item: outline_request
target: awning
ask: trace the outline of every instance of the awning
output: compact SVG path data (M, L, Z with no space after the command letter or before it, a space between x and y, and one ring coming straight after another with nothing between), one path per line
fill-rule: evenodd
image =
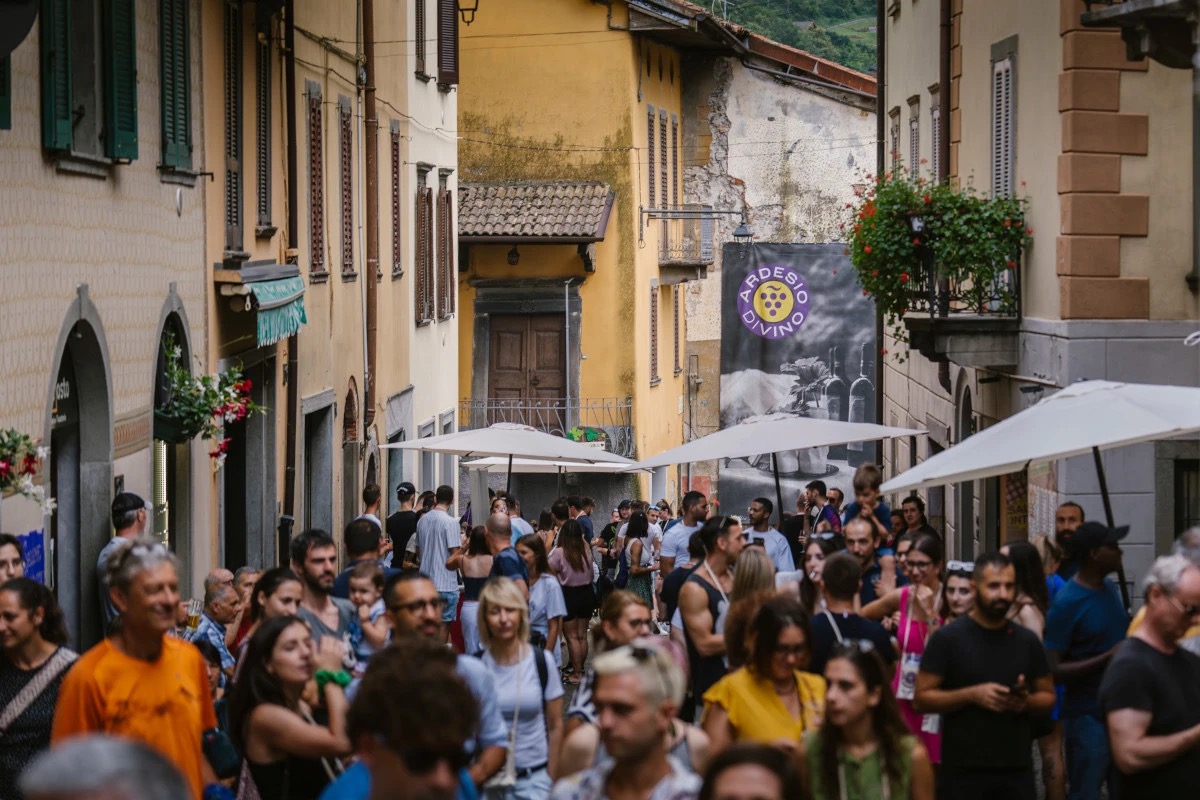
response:
M244 284L253 296L257 307L257 342L260 347L273 344L297 332L307 321L303 300L305 287L301 276Z

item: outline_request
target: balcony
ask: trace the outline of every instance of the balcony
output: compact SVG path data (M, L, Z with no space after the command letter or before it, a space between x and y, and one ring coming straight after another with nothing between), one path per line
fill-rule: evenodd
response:
M1021 314L1020 262L1000 272L998 279L981 282L969 277L955 280L940 275L931 259L923 259L921 271L912 276L909 310L904 319L910 338L910 345L932 362L952 362L961 366L994 368L1015 367L1018 359L1018 342Z
M711 206L690 204L673 208L643 209L645 216L643 223L651 230L657 229L659 241L659 260L661 284L667 285L703 279L707 276L707 269L714 261L714 221L716 213Z
M566 436L570 431L588 442L602 442L606 451L629 458L635 458L635 447L632 424L632 397L619 398L538 398L470 400L460 401L460 429L479 428L498 423L514 423L528 425L553 435Z

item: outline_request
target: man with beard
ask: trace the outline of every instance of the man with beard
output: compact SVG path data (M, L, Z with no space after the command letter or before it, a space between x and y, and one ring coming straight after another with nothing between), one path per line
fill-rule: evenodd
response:
M1078 570L1079 566L1072 551L1071 541L1074 532L1082 526L1085 520L1084 511L1078 503L1068 501L1057 508L1055 518L1055 540L1064 554L1056 573L1065 580L1070 580Z
M927 643L917 678L914 705L919 712L942 715L942 759L937 788L938 800L1034 800L1036 794L1031 753L1035 717L1048 715L1056 700L1047 660L1037 635L1007 619L1016 594L1014 567L1006 556L993 552L976 558L973 580L976 600L971 613L936 631Z
M353 604L346 600L331 596L337 573L337 547L329 532L318 529L308 529L297 536L291 541L290 550L293 571L302 578L303 596L296 615L309 624L315 645L322 638L329 636L345 642L348 657L352 657L351 636L357 621L357 612Z

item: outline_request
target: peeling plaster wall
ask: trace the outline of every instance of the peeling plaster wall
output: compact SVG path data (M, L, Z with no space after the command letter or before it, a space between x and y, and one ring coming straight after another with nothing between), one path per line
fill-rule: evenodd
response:
M734 59L697 56L685 61L684 109L685 201L712 205L716 209L744 209L756 242L834 242L842 239L839 229L856 183L863 183L874 168L875 132L874 100L847 95L835 96L750 69ZM715 431L719 423L721 244L730 240L739 221L736 216L721 216L715 223L715 260L706 280L688 284L686 303L688 361L703 381L688 393L688 439ZM693 465L692 479L716 476L714 463Z

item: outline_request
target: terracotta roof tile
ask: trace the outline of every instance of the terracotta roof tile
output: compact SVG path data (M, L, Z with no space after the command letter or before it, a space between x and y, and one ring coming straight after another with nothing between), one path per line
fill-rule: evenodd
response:
M615 195L607 184L596 182L522 182L491 184L459 183L459 235L479 237L567 237L603 239L610 209Z

